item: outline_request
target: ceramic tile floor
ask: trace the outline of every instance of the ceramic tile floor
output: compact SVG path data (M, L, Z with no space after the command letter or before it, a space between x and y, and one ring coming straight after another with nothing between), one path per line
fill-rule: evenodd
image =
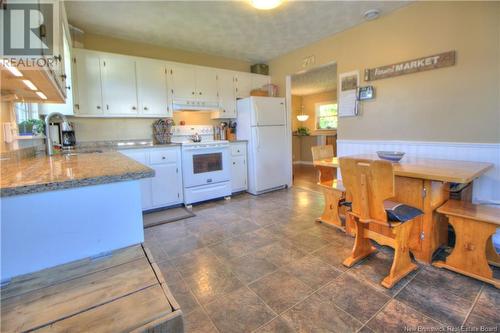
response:
M146 229L146 243L159 265L171 290L183 310L186 333L211 332L386 332L404 331L404 326L416 329L466 325L498 327L500 320L500 291L481 282L447 271L423 265L389 291L378 284L388 272L392 259L392 249L380 248L378 253L349 269L341 265L353 245L353 239L334 229L314 222L324 206L321 193L295 187L255 197L247 194L235 196L229 201L217 201L193 207L197 217Z

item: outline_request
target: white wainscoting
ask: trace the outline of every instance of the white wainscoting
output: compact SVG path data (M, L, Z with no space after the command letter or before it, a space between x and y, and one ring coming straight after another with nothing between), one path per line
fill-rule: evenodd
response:
M374 153L379 150L404 151L408 155L440 159L487 162L494 164L494 168L488 171L485 175L474 181L473 201L480 203L500 204L500 144L436 142L400 141L355 140L337 140L337 153L339 157L356 154Z

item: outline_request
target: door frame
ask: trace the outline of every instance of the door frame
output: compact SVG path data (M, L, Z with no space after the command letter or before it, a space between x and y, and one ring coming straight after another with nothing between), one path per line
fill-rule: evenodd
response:
M332 61L327 63L311 67L306 69L302 69L296 72L285 76L285 96L286 106L287 122L286 126L287 130L288 140L289 143L287 149L288 149L289 171L289 180L288 187L293 187L293 165L292 130L293 117L292 102L292 96L291 92L292 86L292 80L291 82L292 75L301 74L312 70L316 70L320 68L330 66L336 63L337 68L336 76L338 80L338 61ZM337 83L337 97L338 95L338 81ZM338 128L337 131L337 140L339 140L338 133ZM337 176L338 178L340 174L338 169Z

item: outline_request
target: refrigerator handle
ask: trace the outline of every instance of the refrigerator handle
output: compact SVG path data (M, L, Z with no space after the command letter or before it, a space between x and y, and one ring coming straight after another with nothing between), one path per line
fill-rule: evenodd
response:
M259 132L258 128L255 128L256 137L256 141L257 145L256 144L257 151L260 150L260 140L258 130Z

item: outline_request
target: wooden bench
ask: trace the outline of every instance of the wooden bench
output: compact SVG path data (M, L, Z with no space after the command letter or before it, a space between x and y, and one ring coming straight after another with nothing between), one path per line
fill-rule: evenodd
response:
M492 271L488 264L488 259L493 263L500 263L499 256L494 249L491 240L492 236L500 225L500 209L492 207L476 205L464 201L450 200L437 209L438 212L447 216L455 232L456 238L455 246L444 262L440 261L433 263L434 266L451 270L461 274L466 275L491 284L500 289L500 280L493 277Z
M15 278L1 288L1 322L2 332L24 332L28 331L45 332L162 332L183 333L182 312L169 290L157 265L147 249L137 245L112 252L109 256L91 259L85 259Z
M342 200L345 200L345 189L340 180L335 179L330 181L318 182L318 184L323 188L325 200L324 210L322 215L315 221L330 225L345 231L344 225L340 217L339 211Z
M356 234L354 246L350 256L343 261L344 266L351 267L377 250L371 243L371 239L380 244L394 248L394 258L388 275L382 280L381 285L387 288L391 288L400 280L418 267L411 261L409 245L409 238L415 218L424 213L417 209L391 200L395 195L395 178L392 163L380 160L368 161L364 159L346 158L340 158L340 163L343 182L352 201L352 209L347 213L349 220L355 222ZM374 226L385 228L391 232L391 237L378 232Z

